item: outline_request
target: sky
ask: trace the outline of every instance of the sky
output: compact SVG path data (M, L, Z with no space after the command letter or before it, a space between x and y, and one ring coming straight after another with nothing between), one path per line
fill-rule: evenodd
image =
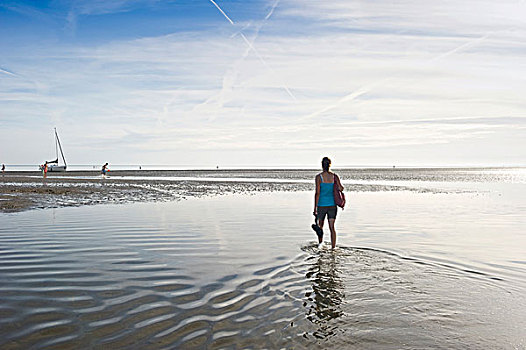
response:
M55 157L53 127L57 128L68 164L143 164L191 167L318 167L323 156L331 157L335 166L526 166L526 0L400 0L329 1L295 0L246 1L236 0L52 0L0 0L0 164L38 164Z

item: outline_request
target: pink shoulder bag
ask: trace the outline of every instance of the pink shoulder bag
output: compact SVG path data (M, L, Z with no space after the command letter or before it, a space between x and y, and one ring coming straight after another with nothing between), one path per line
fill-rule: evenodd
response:
M335 173L334 178L334 198L335 204L339 207L344 208L346 202L344 193L340 190L340 181L337 175Z

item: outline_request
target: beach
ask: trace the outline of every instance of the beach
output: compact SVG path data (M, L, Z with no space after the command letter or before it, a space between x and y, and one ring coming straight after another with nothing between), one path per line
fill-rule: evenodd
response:
M435 350L495 349L526 350L526 22L526 1L268 1L131 1L10 1L0 2L0 126L0 350L156 349L266 349Z
M7 349L44 348L57 349L80 348L191 348L200 349L247 348L450 349L483 348L522 349L526 344L523 326L526 322L525 208L526 179L523 168L482 169L339 169L349 205L337 215L338 247L332 251L327 237L320 247L310 226L312 222L313 180L316 170L258 170L117 172L104 179L96 172L50 174L44 181L39 173L8 174L1 180L2 196L30 203L14 209L4 206L0 231L0 347Z
M318 171L310 169L301 170L277 169L272 170L256 169L234 169L230 170L124 170L110 172L108 176L101 176L100 171L71 171L59 173L49 173L45 179L39 171L13 171L5 173L0 179L0 212L15 212L24 210L110 203L122 203L173 200L178 200L190 197L231 193L253 193L269 191L303 191L312 189L314 176ZM449 182L500 182L521 181L523 175L507 168L492 168L478 169L474 168L416 169L387 169L342 169L343 179L352 184L351 191L362 192L393 191L442 192L471 191L461 187L456 189L439 186Z
M288 191L305 190L311 187L304 183L284 182L277 183L235 182L229 181L229 177L223 177L222 181L202 179L191 177L195 172L176 172L185 176L175 181L171 179L174 172L150 171L117 171L103 178L98 171L77 171L64 173L50 173L44 178L40 172L12 172L0 178L0 211L7 212L17 212L31 209L100 204L176 200L192 197L230 193L266 191Z

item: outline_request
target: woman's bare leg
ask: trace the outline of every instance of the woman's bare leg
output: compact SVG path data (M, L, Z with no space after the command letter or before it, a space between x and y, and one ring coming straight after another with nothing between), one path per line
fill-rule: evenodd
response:
M323 229L324 223L324 219L326 218L321 219L323 220L318 220L318 226L322 229ZM323 237L318 237L318 238L320 245L323 241Z
M336 236L335 223L335 219L328 219L329 226L331 233L331 242L332 248L335 248L336 244Z

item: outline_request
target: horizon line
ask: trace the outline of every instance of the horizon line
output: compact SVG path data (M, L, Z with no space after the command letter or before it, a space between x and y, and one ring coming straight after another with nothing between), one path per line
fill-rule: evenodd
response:
M142 164L138 163L132 164L124 164L110 163L110 166L123 167L168 167L173 168L196 169L208 168L213 169L319 169L319 166L303 165L226 165L222 166L218 165L196 165L184 164L180 165L172 164ZM426 164L412 165L405 164L397 165L360 164L358 165L350 165L334 166L330 168L335 169L362 168L526 168L526 165L508 164L503 164L497 165L493 164L477 165L470 164L458 165L445 164L433 165ZM40 164L17 164L1 163L8 167L30 167L37 166ZM95 164L69 164L68 167L98 167L103 165ZM156 169L160 171L164 169Z

